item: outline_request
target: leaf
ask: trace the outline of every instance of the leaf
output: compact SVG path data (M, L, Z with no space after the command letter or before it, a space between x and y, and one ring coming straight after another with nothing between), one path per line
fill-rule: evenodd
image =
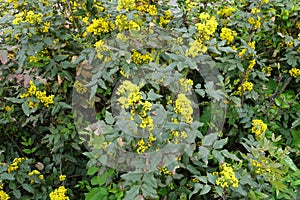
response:
M71 109L72 109L72 106L64 102L58 102L59 105L64 108Z
M162 97L164 96L157 94L152 90L154 89L152 89L148 92L147 96L147 100L153 100L153 101Z
M13 195L17 198L15 199L20 199L21 198L21 194L20 190L13 190L12 194L13 192Z
M193 192L192 191L189 195L189 199L191 199L193 195L199 192L199 191L203 186L203 185L199 183L195 183L194 189Z
M217 159L219 163L223 163L225 159L224 158L221 154L220 151L214 150L213 149L212 154L216 159Z
M289 166L291 170L292 169L293 171L297 171L298 169L296 165L294 164L293 160L289 157L285 157L283 160L285 164Z
M206 194L211 190L211 186L207 185L205 185L202 189L200 193L200 195L202 195Z
M156 188L157 186L157 181L154 176L153 173L145 173L142 180L145 184L146 183L153 188Z
M24 99L12 98L8 97L4 97L5 99L12 102L13 103L23 103L24 101Z
M111 113L107 111L106 110L105 116L105 120L107 124L112 125L113 124L115 120Z
M207 135L203 138L202 143L203 146L210 146L217 140L218 136L219 133L211 133Z
M223 148L224 145L227 144L228 140L228 138L226 138L224 139L218 140L214 143L213 148L215 149L219 149Z
M94 188L89 191L89 193L85 194L85 199L88 200L97 200L101 199L102 200L106 200L108 195L107 189L105 188L100 187L98 188Z
M25 190L31 193L34 193L35 192L33 187L31 185L27 184L24 184L23 182L22 186Z
M5 50L0 50L0 60L2 64L6 64L8 60L8 52Z
M15 180L14 176L11 174L6 173L2 173L0 176L0 180Z
M99 171L98 168L99 167L93 166L89 168L87 174L89 175L93 175Z
M227 151L229 150L222 150L221 153L226 157L232 159L236 161L240 161L240 160L236 155L229 152Z
M25 115L28 116L30 115L30 108L28 102L27 101L22 104L22 109Z
M145 182L144 184L143 182L142 189L142 193L145 197L149 197L155 199L159 198L157 195L157 193L155 189L151 186L147 184L147 182Z
M141 188L137 185L135 185L131 187L130 190L127 191L123 200L132 200L138 196L139 194L139 188Z

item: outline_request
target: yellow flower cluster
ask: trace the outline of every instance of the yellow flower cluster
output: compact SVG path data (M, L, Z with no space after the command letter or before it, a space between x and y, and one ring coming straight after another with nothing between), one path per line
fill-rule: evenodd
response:
M64 181L66 179L66 175L60 175L59 177L60 181Z
M74 84L75 89L77 93L82 94L86 93L87 91L87 87L82 84L82 83L77 80L76 80Z
M25 22L27 22L31 24L40 24L42 21L43 15L40 13L36 14L32 11L28 11L25 18Z
M256 63L256 60L254 59L252 60L250 60L248 68L250 70L252 70Z
M268 76L270 76L272 71L273 70L271 66L267 66L263 68L262 67L262 72L266 74Z
M12 22L12 24L17 25L21 22L25 22L31 24L40 24L42 21L43 15L40 13L36 14L32 11L31 10L26 13L24 12L23 11L15 15L15 19Z
M162 16L160 16L159 21L159 25L162 27L166 26L170 21L171 18L172 20L172 14L171 10L168 10L164 12L164 17Z
M151 54L147 53L148 54L142 54L138 52L135 50L133 50L132 57L132 61L137 65L139 65L143 63L148 63L154 59L152 57Z
M14 158L13 162L9 165L8 169L8 173L10 173L17 170L19 167L18 165L23 161L27 159L25 158Z
M16 10L19 6L23 5L26 6L27 5L27 1L25 0L21 5L19 1L20 0L7 0L8 3L14 3L14 7Z
M251 91L253 88L253 83L248 81L246 81L240 86L239 86L237 90L238 90L237 93L238 95L242 95L243 92Z
M183 87L184 91L190 92L188 91L190 91L192 86L193 86L193 81L190 79L181 78L179 81L180 86Z
M173 174L168 170L169 169L165 166L158 168L160 173L163 175L168 176Z
M255 41L251 41L253 42L248 42L249 47L253 49L254 51L255 49Z
M175 113L177 113L181 114L182 118L181 121L191 124L193 120L192 113L193 115L193 108L191 107L191 103L189 99L187 98L185 94L178 94L178 97L176 101L175 102L175 110L174 108Z
M236 35L237 37L237 35L236 31L230 29L225 27L226 28L222 28L221 31L221 32L220 36L222 40L227 40L227 44L230 44L234 39Z
M217 11L217 14L221 16L229 17L234 11L235 13L235 8L226 6L226 7L223 8Z
M50 103L51 104L53 103L54 95L47 96L46 93L46 91L38 91L37 88L31 80L30 82L30 86L26 92L23 94L19 96L22 98L28 98L29 106L31 108L35 108L37 107L39 103L37 102L32 102L30 99L30 97L35 96L40 102L44 104L45 107L48 107Z
M261 139L261 135L262 137L263 135L267 129L267 125L261 120L256 119L252 120L252 130L251 128L252 133L255 133L256 139Z
M148 1L149 0L118 0L118 3L117 10L121 10L123 9L128 11L135 10L139 11L143 13L148 13L152 16L157 15L157 9L155 5L150 5Z
M199 55L201 53L205 53L207 51L207 47L205 46L201 40L196 40L189 43L189 47L190 45L189 49L187 49L185 53L187 55L185 56L190 56L194 58L195 57Z
M184 139L188 137L187 133L184 131L178 132L180 131L175 131L171 130L171 133L170 133L168 141L174 143L174 144L178 144L181 139Z
M256 20L252 17L251 16L248 20L249 23L253 25L253 29L255 30L261 27L261 23L260 20L261 22L261 17L259 16L257 16L257 20Z
M126 80L123 83L118 89L116 93L116 94L121 96L118 100L118 101L121 105L122 108L129 109L132 116L130 119L133 120L133 115L138 114L140 119L141 119L141 123L139 126L142 128L146 128L150 131L152 130L154 125L151 116L147 115L147 112L151 110L151 108L152 104L148 101L143 102L142 99L142 94L140 91L140 87L135 84L131 83L131 82Z
M259 162L255 160L251 160L251 164L253 168L254 166L255 170L256 175L257 174L261 174L270 173L271 171L270 167L267 164L266 160L261 160L263 161Z
M219 175L219 176L216 181L216 185L218 185L222 187L223 189L228 188L231 186L235 188L238 187L238 182L239 182L235 175L234 171L233 171L232 167L230 167L227 163L223 163L223 164L219 166L220 172L216 172L213 174Z
M136 21L132 20L128 20L128 19L126 15L117 15L116 17L115 24L119 29L119 31L128 30L128 29L131 30L140 30L140 26Z
M295 78L299 76L300 76L300 69L295 68L291 68L293 69L289 70L290 75L294 77Z
M152 135L154 134L150 134L150 137L149 135L148 140L146 144L145 143L144 139L140 139L137 144L137 148L138 147L136 151L137 151L138 154L140 154L144 153L147 149L151 147L152 142L156 141L156 138Z
M118 101L121 105L121 107L127 109L131 107L131 106L133 107L137 104L142 100L142 94L140 91L140 87L127 80L125 80L122 84L117 90L116 94L121 96ZM122 96L120 95L124 95Z
M60 188L54 190L54 191L49 194L50 200L69 200L69 198L70 197L66 196L67 189L63 186L58 187Z
M109 51L109 50L105 45L104 41L103 40L99 40L99 41L94 44L96 45L94 45L96 49L97 55L98 58L101 59L103 58L103 56L102 52ZM110 58L106 56L105 59L105 61L108 61L109 59Z
M261 12L261 10L257 8L252 8L251 11L252 14L256 14L260 12Z
M209 40L213 35L217 29L218 23L215 16L211 16L207 13L203 12L199 15L200 22L201 21L200 23L196 23L195 25L197 29L200 36L201 37L205 39L205 40Z
M93 19L91 24L86 28L86 32L89 33L93 33L95 35L100 35L104 33L108 33L114 30L114 24L106 19L101 17L98 19Z
M44 179L44 176L39 172L41 171L35 170L32 171L28 173L29 176L38 175L39 180L40 179ZM31 180L31 184L35 183L34 182L34 180Z
M0 192L0 200L9 200L10 198L10 197L6 192L1 189Z

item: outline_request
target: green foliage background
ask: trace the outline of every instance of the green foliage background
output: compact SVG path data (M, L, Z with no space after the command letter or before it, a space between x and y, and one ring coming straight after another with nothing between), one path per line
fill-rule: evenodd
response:
M295 0L272 0L254 1L250 0L226 1L178 0L175 8L166 1L94 0L57 1L45 0L0 0L0 139L0 199L5 199L5 192L12 199L50 199L49 194L62 185L67 189L66 195L71 199L219 199L300 199L300 106L299 102L300 60L300 3ZM163 87L169 83L179 83L180 78L191 79L198 103L195 109L199 109L200 114L191 124L180 122L189 136L187 140L191 147L171 165L154 164L157 170L149 172L140 170L125 172L102 165L97 151L88 151L82 140L75 125L78 121L72 109L72 95L89 90L90 109L98 111L95 118L110 134L108 138L93 137L93 141L101 147L112 144L124 145L118 138L122 137L131 151L136 152L137 138L124 136L122 130L111 129L118 122L120 118L111 118L113 111L110 104L116 84L125 77L132 78L142 71L146 74L153 69L157 70L151 82L141 89L152 105L163 105L174 115L175 103L168 104L169 100L177 101L172 92L179 88L170 86L168 90ZM204 80L197 71L196 63L200 58L209 66L214 66L220 73L218 77L220 90ZM216 125L212 119L214 100L221 98L226 109L225 123L222 129L208 134L208 130ZM31 80L39 91L46 91L46 96L55 95L48 107L36 96L20 98L30 87ZM228 178L229 188L216 183L225 175L220 173L225 163L232 169L238 181L238 187L233 187ZM254 134L253 127L256 118L268 126L261 134ZM28 158L18 164L18 169L10 171L14 158ZM134 57L132 44L139 44L136 50L142 55L152 57ZM149 150L155 150L160 145L159 140L150 144ZM43 177L28 175L34 170L39 170ZM154 124L153 133L159 131L157 120ZM166 49L161 48L161 41L167 41ZM106 49L99 45L99 41L104 41ZM125 20L118 21L121 15L126 16ZM60 180L60 175L66 175L66 180ZM173 123L171 130L177 130ZM161 134L168 134L168 128ZM76 113L81 117L85 113ZM187 51L194 52L188 56ZM145 34L153 37L145 38ZM129 39L124 39L126 33Z

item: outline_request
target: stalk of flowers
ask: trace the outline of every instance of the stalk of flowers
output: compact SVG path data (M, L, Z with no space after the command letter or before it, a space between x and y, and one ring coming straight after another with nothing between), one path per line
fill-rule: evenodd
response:
M193 113L193 108L191 106L191 101L187 98L185 94L179 94L177 100L175 102L175 107L174 109L175 113L176 113L181 115L181 121L185 122L189 124L192 123L193 119L192 115Z
M44 175L43 175L39 172L41 171L35 170L32 171L27 174L30 176L32 176L37 175L39 179L44 179ZM30 183L33 184L34 182L34 180L30 180Z
M257 119L253 119L255 120L252 120L252 130L251 128L252 133L254 133L257 140L261 140L263 138L264 134L267 129L267 125L261 120Z
M131 120L134 120L134 115L138 115L141 121L141 124L139 124L140 129L141 128L148 129L150 132L153 128L154 124L153 125L153 120L150 115L146 113L151 110L151 108L152 104L148 101L143 101L142 96L142 94L140 90L140 87L127 80L123 82L123 83L118 89L116 93L116 94L120 96L118 100L122 108L127 109L128 109L131 114Z
M216 185L220 186L224 189L231 187L235 187L234 188L238 187L238 184L239 182L235 175L235 174L231 166L230 167L227 163L223 163L223 164L219 166L220 172L216 172L212 173L219 176L216 181Z
M21 94L20 97L21 98L26 98L28 99L29 107L32 108L37 108L39 104L38 102L34 102L29 99L32 97L34 97L39 100L39 102L43 103L46 108L47 106L48 108L49 104L53 104L54 100L54 95L47 96L46 93L46 91L39 91L33 82L34 81L30 81L30 86L25 93Z
M60 186L59 188L54 190L54 191L49 194L50 200L69 200L69 198L66 194L67 190L64 186Z
M18 170L19 166L19 164L23 161L27 159L28 158L14 158L13 162L9 165L8 169L8 173L10 173L14 171Z

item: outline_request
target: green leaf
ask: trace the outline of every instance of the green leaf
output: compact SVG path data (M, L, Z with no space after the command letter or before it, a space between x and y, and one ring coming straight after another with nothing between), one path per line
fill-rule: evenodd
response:
M17 198L15 199L20 199L21 198L21 194L20 190L14 190L12 191L13 195Z
M0 173L0 180L15 180L14 176L11 174L6 173L2 173L1 175Z
M85 194L85 199L88 200L107 200L108 198L108 192L106 188L98 187L100 188L94 188L89 191L89 193Z
M219 133L211 133L207 135L203 138L202 143L203 146L211 146L218 138Z
M30 108L28 102L27 101L22 104L22 109L25 115L28 116L30 115Z
M71 109L72 109L72 106L64 102L58 102L59 105L64 108Z
M202 195L206 194L211 190L211 186L207 185L205 185L202 189L200 193L200 195Z
M24 184L23 182L22 186L24 189L30 193L34 193L35 192L33 187L31 185L27 184Z
M149 197L154 199L159 198L157 195L156 191L153 187L149 185L145 182L144 184L143 182L142 189L142 193L145 197Z
M213 148L215 149L219 149L223 148L224 145L227 144L228 140L228 138L226 138L224 139L218 140L214 143Z
M199 191L203 186L203 185L199 183L195 183L194 189L189 195L189 199L191 199L193 195L199 192Z
M93 175L99 171L98 167L94 166L93 166L89 168L87 174L89 175Z
M24 101L24 99L12 98L8 97L4 97L5 99L13 103L23 103Z
M107 124L112 125L113 124L115 120L111 113L107 111L106 110L105 116L105 120Z
M293 160L289 157L285 157L283 160L285 164L289 166L289 168L293 170L293 171L297 171L298 169L296 165L294 164Z
M139 189L141 188L137 185L135 185L131 187L130 190L127 191L123 200L132 200L136 198L139 194Z
M240 161L240 159L234 154L227 151L229 150L222 150L221 153L226 157L232 159L236 161Z
M225 159L224 158L221 154L220 151L214 150L213 149L212 154L216 159L217 159L219 163L223 163Z
M149 101L153 100L153 101L162 97L164 96L157 94L152 90L154 89L152 89L148 92L147 96L147 100L151 100Z

